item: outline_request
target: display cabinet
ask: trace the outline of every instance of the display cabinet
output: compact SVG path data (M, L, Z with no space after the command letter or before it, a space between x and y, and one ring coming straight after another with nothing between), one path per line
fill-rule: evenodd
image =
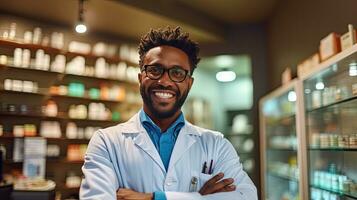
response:
M357 199L357 97L357 45L355 45L336 55L320 65L310 73L303 77L304 109L306 129L308 180L308 198L314 200L329 199Z
M294 80L291 82L275 90L260 100L260 130L261 168L262 198L272 200L281 200L279 199L289 200L302 199L304 189L302 173L303 169L303 154L302 156L299 142L302 136L301 121L301 117L297 111L301 105L301 94L298 93L301 91L301 82Z
M226 113L227 125L227 129L225 132L224 136L231 142L233 146L236 150L240 158L240 162L242 163L243 169L247 172L249 176L256 185L259 185L259 166L258 168L259 160L259 154L257 142L258 138L257 134L258 130L253 129L252 112L251 110L227 110Z

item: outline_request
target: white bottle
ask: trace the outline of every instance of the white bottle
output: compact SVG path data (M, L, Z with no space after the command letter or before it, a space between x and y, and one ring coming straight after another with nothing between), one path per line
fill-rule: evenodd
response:
M42 32L41 28L37 27L34 29L33 40L33 44L40 44Z
M22 61L22 49L20 48L15 48L14 53L14 61L13 65L16 67L21 67Z
M40 49L36 51L35 64L35 69L41 70L43 69L44 57L44 51L41 49Z
M95 67L95 76L98 77L106 77L106 62L104 58L99 58L96 60Z
M77 138L77 127L75 123L71 122L70 121L67 125L66 130L66 137L69 139L73 139Z
M48 71L50 66L50 56L47 54L44 55L43 64L43 70L44 70Z
M24 43L30 44L30 42L31 44L33 39L32 36L32 32L30 31L26 31L24 34Z
M4 89L7 90L12 90L12 80L10 79L5 79L4 82Z
M16 36L16 23L11 23L10 25L9 38L10 40L14 40Z
M127 66L125 62L121 62L118 64L117 71L117 79L122 80L126 80L126 74Z
M24 49L22 55L22 67L25 68L29 68L30 66L30 60L31 58L30 54L30 50L28 49Z
M51 71L56 72L63 73L65 69L66 61L66 59L64 55L56 55L55 60L52 62L51 67Z

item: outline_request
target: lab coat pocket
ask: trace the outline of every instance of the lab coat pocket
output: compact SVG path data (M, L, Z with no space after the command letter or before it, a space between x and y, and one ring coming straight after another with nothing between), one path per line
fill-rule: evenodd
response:
M211 174L200 173L199 176L198 186L198 190L200 190L205 183L213 177L213 175Z

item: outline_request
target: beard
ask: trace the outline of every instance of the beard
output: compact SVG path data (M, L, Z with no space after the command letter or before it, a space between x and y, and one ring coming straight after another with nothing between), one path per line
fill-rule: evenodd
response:
M177 90L172 89L172 87L166 87L158 85L149 87L146 91L142 85L140 85L140 92L144 103L150 111L154 116L160 119L168 118L171 117L180 110L186 99L188 95L189 90L184 91L183 95ZM157 89L170 90L175 92L175 96L176 100L174 104L171 109L164 111L162 111L155 107L152 99L150 94L151 94L153 89Z

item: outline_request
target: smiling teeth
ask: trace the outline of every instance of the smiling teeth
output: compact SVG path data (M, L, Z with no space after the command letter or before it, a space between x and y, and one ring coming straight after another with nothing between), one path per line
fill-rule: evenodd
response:
M157 92L156 91L155 95L161 98L171 98L173 95L169 93Z

